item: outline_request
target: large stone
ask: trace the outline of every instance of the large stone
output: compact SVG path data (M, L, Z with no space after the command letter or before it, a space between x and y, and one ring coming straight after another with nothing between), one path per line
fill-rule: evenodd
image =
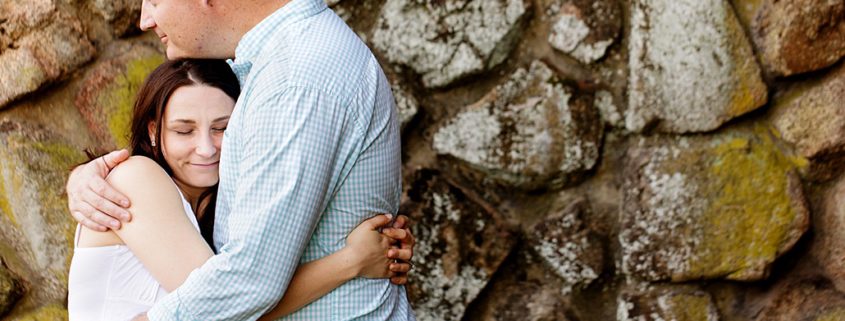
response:
M783 153L765 128L734 130L710 136L643 138L629 148L624 178L620 239L622 255L621 266L625 274L652 281L669 280L678 282L701 279L759 280L767 276L771 263L794 245L808 227L809 219L800 181L795 172L801 162Z
M794 145L800 154L811 161L811 168L810 173L812 177L823 179L841 173L841 166L845 160L845 115L845 111L842 107L842 102L845 98L845 64L841 64L822 78L802 83L776 97L771 116L771 121L774 127L780 134L784 140Z
M409 281L409 294L418 319L422 321L449 320L461 320L467 307L485 286L515 245L515 238L503 218L495 209L469 190L454 184L432 172L424 170L417 173L400 212L407 213L414 223L411 230L418 241L413 260L415 268Z
M27 34L46 23L56 10L56 6L54 0L4 0L0 5L0 55L8 48L13 47L14 41Z
M603 247L597 236L588 228L582 218L591 212L588 201L582 197L563 196L556 200L551 209L549 215L534 226L528 235L528 242L531 249L536 253L537 257L563 281L562 293L566 294L570 293L573 287L586 287L601 274L603 267Z
M401 126L403 129L414 117L417 113L419 108L419 104L412 90L398 79L396 75L389 75L390 79L391 90L393 94L397 108Z
M22 286L15 276L8 271L2 261L0 261L0 316L5 315L20 297L23 292Z
M594 62L604 56L608 47L613 44L617 37L621 28L622 19L619 4L614 0L571 0L564 3L550 12L556 15L553 21L548 40L552 47L562 52L567 53L581 62L587 64Z
M129 33L139 31L138 22L140 15L142 1L130 0L90 0L91 5L95 11L105 19L112 27L111 31L118 36L122 36Z
M839 291L845 292L845 261L841 258L845 258L845 236L842 232L845 227L845 178L839 178L832 188L825 192L820 207L813 219L813 231L815 237L812 250L813 255L820 265L823 271Z
M29 299L42 303L53 302L65 302L67 287L67 272L70 260L75 223L67 212L67 206L64 188L69 168L86 160L82 152L68 145L57 135L44 128L20 122L0 119L0 255L9 266L27 285Z
M643 291L637 291L622 293L618 299L617 316L617 321L719 321L719 314L710 294L702 291L688 288L656 288Z
M625 116L626 129L637 132L649 129L656 129L663 132L683 133L710 131L731 119L764 105L767 99L767 88L763 82L751 47L740 24L726 0L634 0L632 6L631 28L629 42L629 67L628 106Z
M0 70L5 70L0 76L0 108L21 97L37 90L48 84L59 80L78 67L92 59L96 51L86 35L81 25L77 19L60 14L54 22L17 40L14 45L15 49L7 50L0 55Z
M142 43L119 43L113 43L109 51L118 53L113 57L101 60L86 72L81 89L75 100L75 104L88 125L90 131L96 139L101 152L128 146L131 116L137 92L149 73L164 61L164 55L155 48L146 45Z
M505 84L499 85L477 102L467 107L437 131L433 138L436 152L460 159L474 169L504 184L526 189L535 189L545 187L556 187L572 183L596 164L600 149L603 125L598 112L592 105L592 97L576 93L574 89L564 84L549 67L538 61L534 61L528 70L518 69Z
M422 76L422 81L426 87L443 87L461 78L487 70L501 63L508 55L513 48L520 33L523 18L529 11L529 0L446 0L442 1L388 0L384 5L375 27L372 40L375 47L383 52L391 63L408 66Z
M841 0L824 1L812 0L757 0L758 5L750 26L763 66L767 72L775 76L786 76L820 69L832 65L845 55L845 1Z
M775 292L775 297L757 317L755 321L840 321L845 320L845 295L835 291L827 283L816 280L798 280L779 284L771 291Z

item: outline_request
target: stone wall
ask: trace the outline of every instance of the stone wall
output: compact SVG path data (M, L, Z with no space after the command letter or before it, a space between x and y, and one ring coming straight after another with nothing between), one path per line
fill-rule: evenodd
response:
M420 320L508 321L703 320L746 321L845 320L845 179L840 170L845 164L845 33L845 0L334 0L328 2L376 53L389 77L402 119L405 190L402 211L415 219L414 234L419 238L409 292ZM164 60L158 39L135 28L139 0L1 0L0 13L0 320L66 320L67 267L71 256L74 225L66 210L63 188L69 167L84 160L83 148L105 151L125 145L132 98L146 74Z

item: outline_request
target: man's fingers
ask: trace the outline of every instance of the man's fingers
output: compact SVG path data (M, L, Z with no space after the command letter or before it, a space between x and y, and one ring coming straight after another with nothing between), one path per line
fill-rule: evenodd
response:
M119 221L99 211L86 203L83 203L78 206L78 211L75 211L82 214L84 219L90 221L90 224L84 224L81 220L80 222L87 227L91 228L91 225L98 225L104 228L120 229L121 225ZM100 230L98 227L96 230Z
M410 261L413 255L413 251L410 249L389 249L388 252L387 257L392 259L396 259L404 261Z
M406 273L410 271L411 267L411 265L407 263L401 262L397 263L391 263L389 267L390 272L402 273Z
M399 214L393 224L393 228L401 229L406 228L409 221L409 219L407 216Z
M128 198L116 190L104 180L99 178L93 178L89 184L89 188L101 198L105 199L111 203L124 208L129 208L130 203ZM118 216L114 217L127 221L129 220L129 213L123 210L121 214L117 212L113 213L107 212L107 213L119 215L126 215L126 218Z
M386 236L395 240L396 241L401 241L405 240L408 236L408 232L402 229L392 228L386 228L382 230L382 233Z
M398 285L403 285L407 283L407 276L395 276L390 278L391 283Z
M124 149L119 150L111 152L103 156L102 158L107 166L109 171L122 162L128 159L130 155L129 154L128 150Z
M80 221L80 224L88 229L100 232L104 232L108 231L108 228L104 227L105 226L100 225L89 219L85 218Z
M92 191L85 192L83 199L83 203L87 203L91 209L90 211L83 209L79 211L83 212L88 218L100 223L107 223L105 219L100 219L104 216L109 219L116 220L126 218L130 218L130 215L128 211L116 205L110 201L101 197Z

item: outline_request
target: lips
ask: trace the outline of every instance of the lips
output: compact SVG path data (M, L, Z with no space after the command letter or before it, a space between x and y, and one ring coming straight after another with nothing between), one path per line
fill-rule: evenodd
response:
M217 162L210 163L204 164L192 163L193 166L196 166L202 168L213 168L218 166L219 162L219 161Z
M163 44L167 44L167 40L168 38L165 34L164 36L160 36L160 40Z

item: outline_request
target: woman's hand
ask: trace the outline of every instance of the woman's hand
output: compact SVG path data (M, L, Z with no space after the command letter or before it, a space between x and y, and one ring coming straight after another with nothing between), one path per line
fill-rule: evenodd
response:
M363 222L348 235L346 241L346 246L342 249L356 272L356 277L375 278L391 278L395 276L397 271L404 275L410 268L410 264L403 262L395 262L394 258L388 256L389 251L395 251L397 250L393 244L396 240L385 234L380 233L379 230L389 225L392 217L388 215L379 215Z

